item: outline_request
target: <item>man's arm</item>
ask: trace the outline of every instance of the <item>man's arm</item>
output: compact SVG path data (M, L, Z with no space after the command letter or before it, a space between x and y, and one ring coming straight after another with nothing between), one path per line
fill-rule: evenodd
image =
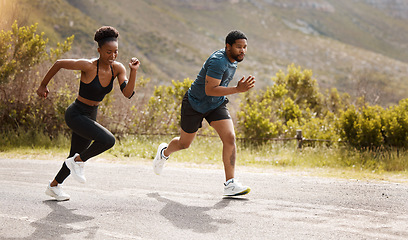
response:
M214 78L210 77L207 75L205 81L205 91L206 95L211 96L224 96L242 92L245 92L254 87L255 83L255 77L251 76L245 79L244 75L238 82L237 86L233 87L228 87L220 86L221 80L219 79Z

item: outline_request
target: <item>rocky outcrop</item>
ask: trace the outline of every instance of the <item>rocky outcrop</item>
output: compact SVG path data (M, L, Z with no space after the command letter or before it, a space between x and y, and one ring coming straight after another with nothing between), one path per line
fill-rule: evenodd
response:
M379 9L383 10L388 14L393 17L403 18L404 19L408 19L408 1L406 0L359 0L365 2Z
M313 9L318 11L329 12L335 12L335 10L334 6L329 3L330 2L322 1L305 0L295 1L283 1L265 0L264 2L277 7L292 9Z

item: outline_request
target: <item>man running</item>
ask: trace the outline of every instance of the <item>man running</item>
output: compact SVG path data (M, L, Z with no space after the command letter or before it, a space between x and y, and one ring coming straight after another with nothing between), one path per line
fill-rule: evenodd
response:
M166 161L172 153L189 147L196 135L198 129L202 127L202 122L205 117L210 126L216 130L223 144L223 159L226 181L224 184L224 196L231 196L243 195L250 192L250 188L239 183L234 177L236 157L236 148L234 127L232 119L226 106L228 99L224 96L248 91L255 86L255 77L251 76L247 78L243 77L240 79L235 87L228 87L229 83L233 79L238 63L244 59L247 48L247 37L240 31L232 31L226 36L225 48L216 51L207 59L197 77L185 95L182 101L181 114L181 125L180 136L171 140L169 144L163 143L159 145L155 159L153 161L153 166L155 174L160 174Z

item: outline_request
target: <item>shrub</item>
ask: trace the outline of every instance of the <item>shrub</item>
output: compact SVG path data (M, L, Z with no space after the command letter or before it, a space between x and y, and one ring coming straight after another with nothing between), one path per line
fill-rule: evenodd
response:
M408 148L408 99L404 99L399 102L399 105L389 107L383 114L383 123L384 141L387 146L395 147L400 148Z
M359 149L368 149L372 150L382 146L383 142L382 129L382 119L383 109L378 106L368 106L366 105L358 110L354 107L352 107L342 113L339 119L338 126L339 133L342 139L347 142L352 146Z
M0 93L2 96L0 102L0 119L2 123L0 127L0 131L20 128L27 129L38 129L40 132L44 130L51 135L55 135L65 129L63 117L61 114L73 97L68 88L61 89L61 94L56 97L51 97L45 101L50 101L50 104L43 104L43 101L38 98L35 93L41 75L36 71L44 61L51 60L59 57L70 49L74 36L68 37L63 44L58 44L57 49L50 49L49 53L46 51L48 39L44 39L43 33L39 34L36 33L37 25L33 25L29 27L20 27L15 21L10 31L0 31L0 53L3 57L0 60Z
M184 95L194 81L186 77L183 82L172 80L172 86L156 86L153 94L142 113L143 113L139 120L137 118L132 126L132 131L136 133L163 134L176 133L180 125L180 109L182 100Z
M239 130L240 130L238 137L251 138L257 138L262 139L276 137L278 136L279 123L277 124L272 123L265 115L266 114L268 116L272 114L272 110L270 106L266 106L265 101L259 102L261 103L255 101L251 104L241 105L241 111L237 113Z
M312 70L304 70L292 64L288 68L286 75L280 70L272 80L276 84L263 90L245 94L242 100L241 107L237 114L238 122L238 129L241 137L248 138L294 137L297 129L301 128L313 118L315 122L321 120L315 120L323 116L322 96L319 92L317 85L316 80L312 78ZM306 132L305 138L311 132ZM333 125L325 124L328 127Z

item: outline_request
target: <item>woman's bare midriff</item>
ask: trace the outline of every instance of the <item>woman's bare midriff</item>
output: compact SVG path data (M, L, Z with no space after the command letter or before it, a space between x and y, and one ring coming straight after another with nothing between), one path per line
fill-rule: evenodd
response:
M79 101L87 105L92 106L98 106L100 102L99 101L95 101L87 99L84 98L78 95L77 98Z

